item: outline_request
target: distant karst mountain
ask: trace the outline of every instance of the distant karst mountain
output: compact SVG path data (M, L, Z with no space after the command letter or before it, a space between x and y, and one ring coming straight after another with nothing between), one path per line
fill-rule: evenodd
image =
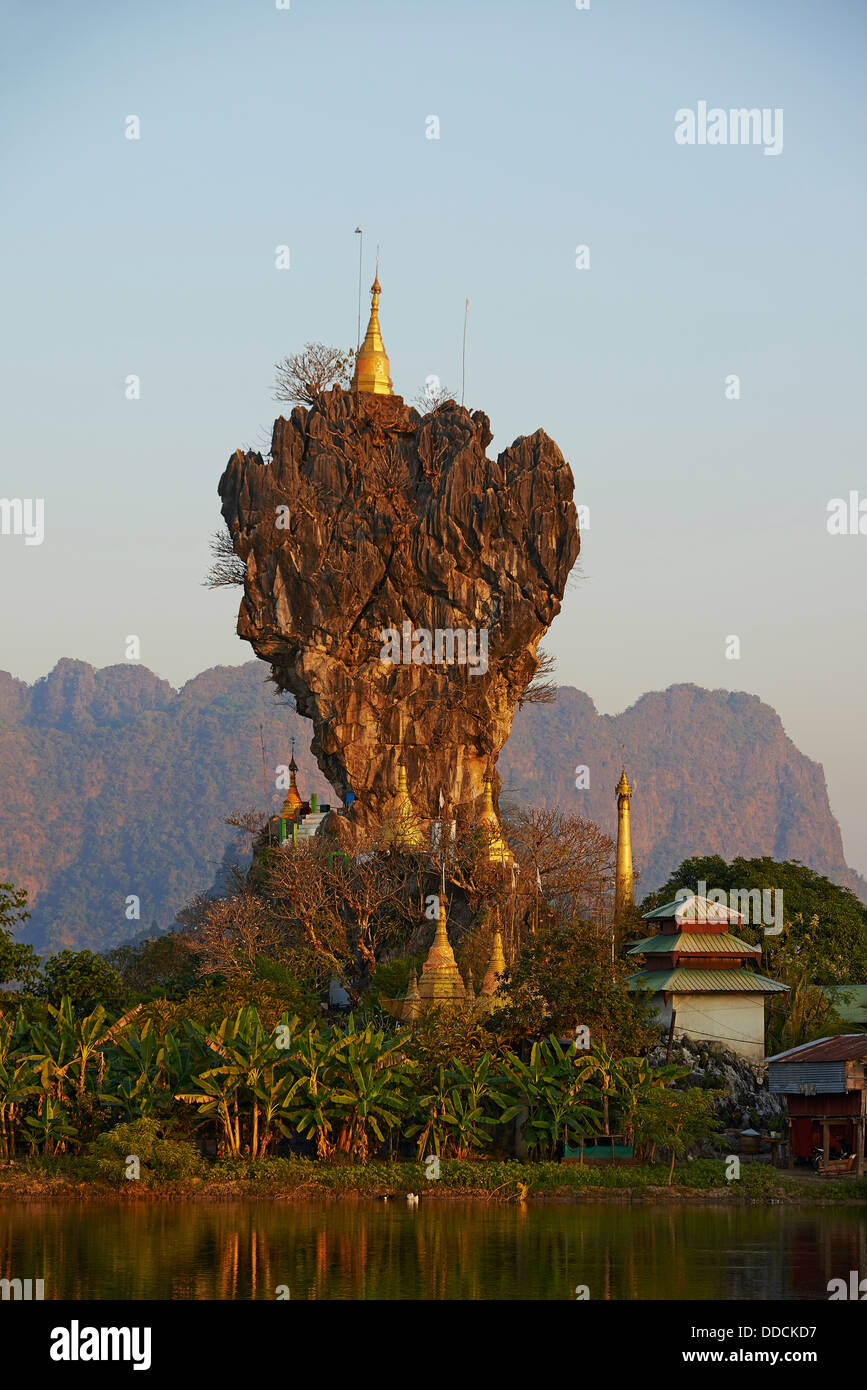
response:
M190 896L212 885L226 860L245 851L247 838L224 823L232 811L266 807L259 724L267 754L268 810L277 810L284 794L275 790L275 768L289 759L289 739L295 734L300 786L329 800L335 797L310 755L311 724L278 700L262 663L209 669L176 691L145 668L125 665L96 670L84 662L62 659L48 676L31 686L0 672L0 875L29 889L32 911L27 936L42 954L66 947L104 949L156 927L167 928ZM684 857L707 853L798 859L867 899L867 883L846 866L839 827L830 810L822 767L803 756L786 735L776 712L753 696L682 685L646 695L619 716L600 715L587 695L562 686L556 704L524 707L499 760L503 802L559 806L588 816L614 832L614 790L624 745L635 792L632 835L642 894L660 885ZM131 894L140 898L140 919L127 920L126 903ZM589 768L589 789L575 790L575 767Z

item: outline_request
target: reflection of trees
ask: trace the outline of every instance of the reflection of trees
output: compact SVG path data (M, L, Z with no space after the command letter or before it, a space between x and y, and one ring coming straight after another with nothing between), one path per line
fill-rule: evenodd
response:
M47 1298L274 1299L277 1285L289 1285L292 1299L573 1299L576 1285L589 1285L591 1299L637 1300L827 1298L827 1282L857 1268L867 1278L867 1218L861 1210L564 1203L524 1206L423 1197L420 1207L411 1210L400 1200L297 1203L276 1201L207 1203L0 1204L0 1277L45 1278Z

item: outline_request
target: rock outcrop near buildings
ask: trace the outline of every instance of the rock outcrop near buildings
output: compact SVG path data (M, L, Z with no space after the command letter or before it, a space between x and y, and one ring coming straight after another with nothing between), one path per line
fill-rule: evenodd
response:
M223 514L247 573L237 632L271 668L274 682L313 723L313 754L341 799L354 792L352 817L357 830L381 823L394 810L400 763L405 767L413 811L422 818L437 816L441 792L451 814L471 807L511 730L517 700L537 670L536 646L557 613L579 545L571 470L553 441L540 430L490 459L485 452L492 438L487 417L450 403L422 417L398 398L357 395L334 388L311 410L298 407L274 425L270 459L239 451L231 458L219 484ZM401 635L399 661L382 660L385 632ZM467 641L468 660L460 664L459 641Z

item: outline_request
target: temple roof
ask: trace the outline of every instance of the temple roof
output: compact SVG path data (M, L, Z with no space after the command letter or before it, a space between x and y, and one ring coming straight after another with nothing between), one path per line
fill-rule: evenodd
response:
M654 993L733 993L737 992L766 994L786 992L788 987L746 969L724 970L707 970L676 967L671 970L656 971L644 970L630 977L627 982L630 989L647 989Z
M723 904L691 893L688 897L674 900L642 915L644 920L665 919L697 925L704 923L716 925L726 923L741 925L741 915Z
M761 947L748 943L729 933L717 933L711 934L682 932L646 938L628 949L627 955L641 955L666 954L677 952L684 954L723 955L746 955L761 956Z

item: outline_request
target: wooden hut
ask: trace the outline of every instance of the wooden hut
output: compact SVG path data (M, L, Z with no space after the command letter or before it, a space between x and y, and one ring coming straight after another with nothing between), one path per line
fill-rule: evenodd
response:
M821 1147L825 1154L818 1170L826 1173L847 1172L863 1176L865 1160L865 1119L867 1115L867 1084L864 1079L867 1059L867 1033L861 1032L820 1039L767 1058L769 1091L785 1096L789 1119L791 1151L793 1158L809 1159L815 1148Z

